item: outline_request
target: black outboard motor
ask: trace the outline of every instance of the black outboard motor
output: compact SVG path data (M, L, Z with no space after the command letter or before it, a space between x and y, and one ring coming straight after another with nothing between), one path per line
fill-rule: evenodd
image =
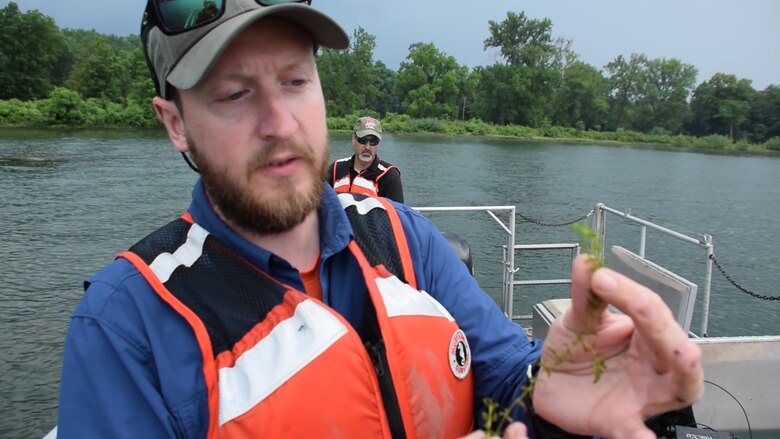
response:
M471 253L469 243L454 233L448 232L442 232L442 234L454 250L455 252L461 260L466 265L469 272L473 277L474 271Z

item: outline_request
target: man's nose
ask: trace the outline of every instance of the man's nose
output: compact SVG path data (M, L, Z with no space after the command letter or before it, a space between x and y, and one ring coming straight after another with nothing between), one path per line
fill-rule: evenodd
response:
M259 133L262 138L270 138L284 140L291 138L299 129L298 123L287 101L281 92L273 92L269 93L262 93L258 98L259 104L261 109L258 124L258 129Z

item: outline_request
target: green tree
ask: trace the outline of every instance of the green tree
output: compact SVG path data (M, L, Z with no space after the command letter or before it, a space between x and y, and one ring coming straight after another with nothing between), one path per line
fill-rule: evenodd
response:
M757 93L750 105L751 109L749 116L749 123L751 134L751 141L755 143L762 143L771 138L776 137L780 137L780 86L771 85L762 91Z
M326 104L327 114L330 116L342 116L348 113L348 108L353 108L355 99L349 86L347 78L348 62L348 53L328 48L322 48L317 56L317 65L323 92Z
M701 136L713 134L728 135L733 141L746 135L749 131L746 125L747 117L751 109L749 104L755 100L756 93L749 80L736 78L736 76L716 72L708 81L701 83L695 90L690 101L691 119L689 129L692 134Z
M728 134L733 143L736 140L734 132L736 126L741 125L747 118L748 113L750 110L749 102L732 99L724 99L720 104L717 117L725 123L728 127Z
M67 57L62 60L59 67L63 80L58 84L65 84L72 74L74 66L79 66L88 63L87 59L94 56L93 49L100 44L105 44L110 47L119 65L120 74L118 78L121 98L126 99L132 87L131 83L135 80L134 56L133 52L141 48L140 38L136 35L131 35L124 37L101 34L94 30L76 29L62 29L68 49ZM84 73L80 72L77 76Z
M396 88L398 95L402 97L402 106L410 116L423 118L430 117L452 119L458 118L458 112L462 98L464 94L463 90L468 78L468 68L459 65L454 57L445 54L439 51L433 43L415 43L410 46L406 60L401 63L396 80Z
M373 53L375 46L375 37L367 33L362 27L358 27L354 33L348 50L344 51L329 49L324 49L319 53L317 62L328 114L332 116L343 116L368 107L376 98L377 90L372 75L374 70Z
M604 67L609 75L609 85L610 123L608 128L612 130L620 128L630 127L637 101L644 93L643 71L647 61L646 55L632 54L627 61L621 54Z
M401 100L395 92L396 84L397 72L389 68L382 61L376 61L373 68L372 78L374 87L376 90L376 95L374 101L368 103L368 108L374 109L380 116L384 116L387 112L399 113L401 110Z
M87 54L77 61L66 84L73 90L77 91L85 98L100 98L118 102L122 100L122 69L113 50L105 40L99 38L90 48Z
M559 73L553 69L545 67L537 67L533 68L500 64L478 69L478 83L476 87L476 101L475 115L485 121L500 124L515 124L537 128L549 124L554 111L554 91L560 81Z
M16 3L11 2L0 10L0 99L16 98L26 100L45 97L52 89L54 85L62 81L63 73L62 65L67 56L67 47L63 36L52 19L35 10L21 13Z
M524 12L516 13L509 11L505 20L499 22L489 21L489 36L484 42L484 49L497 48L513 72L496 69L498 76L512 76L515 86L522 86L523 90L514 90L509 95L509 99L502 102L495 101L500 98L498 91L506 88L502 85L483 81L491 75L489 71L497 66L488 67L484 72L487 76L483 77L478 88L484 100L480 106L482 113L497 113L489 107L496 105L518 106L518 111L498 111L502 113L515 113L510 122L535 127L549 124L554 112L554 98L556 90L560 89L564 68L576 60L576 56L570 49L571 42L564 39L553 39L551 31L552 24L549 19L536 20L527 18ZM504 119L508 114L503 114L498 119Z
M475 70L468 72L468 73L461 83L460 87L462 95L460 105L460 120L468 120L475 117L475 104L477 100L477 89L479 82L479 76Z
M552 22L546 18L542 20L528 19L524 12L516 13L509 11L505 20L498 22L492 20L488 21L490 36L484 42L484 49L498 48L501 55L509 65L534 67L541 66L549 66L559 53L552 38L551 32Z
M153 114L150 103L156 92L143 52L141 45L130 51L121 54L120 64L124 73L123 78L123 94L127 99L128 104L140 104L150 108Z
M82 124L85 120L83 112L84 102L78 92L61 87L56 87L51 92L48 98L41 103L42 111L48 125L58 125L77 126Z
M133 51L121 53L120 63L123 73L123 93L126 99L126 105L122 112L122 123L132 127L147 127L160 125L151 102L156 93L155 87L150 75L143 53L142 47L138 44Z
M519 124L524 118L522 114L523 108L522 103L530 101L529 91L531 78L524 70L503 64L496 64L488 67L477 67L474 72L477 77L477 99L474 106L475 115L485 121L502 125L513 123Z
M688 117L688 98L695 85L697 70L691 65L685 64L676 59L654 59L652 60L644 60L644 68L642 74L642 94L637 96L636 107L636 113L631 124L632 128L638 131L648 132L655 128L661 128L666 131L677 135L683 130L683 124Z
M573 127L581 124L585 128L590 129L601 130L608 114L609 106L607 101L608 87L608 81L597 68L581 62L576 62L565 70L561 89L556 96L555 111L553 120L556 125Z
M69 50L72 55L75 62L85 57L90 51L93 46L99 42L107 43L113 50L116 55L123 53L132 51L141 46L140 37L137 35L131 35L124 37L102 34L92 29L88 30L84 29L70 29L66 28L61 31L65 37Z

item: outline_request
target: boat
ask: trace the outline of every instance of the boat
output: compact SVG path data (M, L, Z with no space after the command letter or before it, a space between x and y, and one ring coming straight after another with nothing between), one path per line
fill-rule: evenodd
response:
M780 336L709 337L708 332L712 276L715 268L722 269L714 256L714 247L711 235L692 237L630 214L630 210L620 211L599 203L586 216L601 242L607 242L607 217L613 217L636 226L639 236L637 253L615 244L608 255L603 255L607 265L649 287L659 294L672 311L678 322L701 349L705 383L705 397L691 407L695 425L671 425L672 431L677 427L686 434L671 437L753 437L753 433L770 435L761 437L780 437L780 373ZM551 298L534 304L532 309L519 312L515 309L517 293L541 285L571 285L570 272L553 279L520 279L516 256L524 252L537 253L542 252L564 253L565 257L573 259L582 250L579 242L536 244L516 244L516 219L519 215L515 206L417 207L420 212L485 212L505 234L506 241L502 246L501 264L503 268L503 276L500 305L505 315L524 327L529 337L544 338L553 321L565 312L570 304L569 298ZM651 260L646 257L647 233L649 229L701 250L705 268L701 287ZM701 325L698 333L691 329L694 308L698 302L702 302ZM777 300L777 297L765 296L766 300ZM748 436L733 436L736 432Z
M614 245L604 259L608 266L629 276L657 292L670 307L678 322L701 349L705 381L705 397L692 406L693 425L668 425L670 437L713 438L753 437L753 433L780 437L780 391L780 374L776 373L780 368L780 336L710 337L708 331L712 274L717 264L711 235L692 237L633 215L630 210L622 211L598 203L591 211L571 223L588 219L601 242L607 242L607 218L611 216L636 226L639 231L638 250L634 252L620 245ZM582 250L580 242L533 244L517 244L517 217L529 220L518 213L516 206L490 206L413 207L424 214L439 213L469 213L486 214L503 234L505 241L494 246L500 254L502 278L499 305L506 316L523 327L530 338L544 338L553 321L565 312L571 302L567 298L555 297L540 301L527 310L515 310L515 303L533 303L523 299L522 292L535 286L558 285L566 288L561 295L567 296L570 283L570 272L551 279L521 279L517 256L522 253L539 254L545 252L563 254L568 260L576 257ZM701 286L646 258L647 230L652 230L700 250L705 261L705 270ZM445 236L473 275L473 255L466 240L454 233L444 232ZM692 328L694 308L700 301L702 305L700 328L697 333ZM56 439L56 427L43 438ZM735 432L749 436L734 436Z

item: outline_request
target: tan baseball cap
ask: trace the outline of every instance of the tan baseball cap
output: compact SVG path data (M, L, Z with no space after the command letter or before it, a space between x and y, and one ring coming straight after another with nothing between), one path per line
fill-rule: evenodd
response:
M381 133L383 132L380 121L374 118L368 117L360 117L357 121L354 127L354 131L358 137L364 137L368 135L373 135L380 139L382 138Z
M337 49L346 49L349 45L349 38L343 29L331 18L306 3L281 3L268 6L264 6L253 0L223 0L225 9L221 16L213 22L190 30L172 35L166 35L159 27L155 26L148 30L148 35L144 43L150 66L160 94L163 98L170 98L166 82L179 89L188 89L194 87L208 72L220 55L235 37L251 24L265 17L274 16L287 19L297 24L310 33L315 43L321 46Z

